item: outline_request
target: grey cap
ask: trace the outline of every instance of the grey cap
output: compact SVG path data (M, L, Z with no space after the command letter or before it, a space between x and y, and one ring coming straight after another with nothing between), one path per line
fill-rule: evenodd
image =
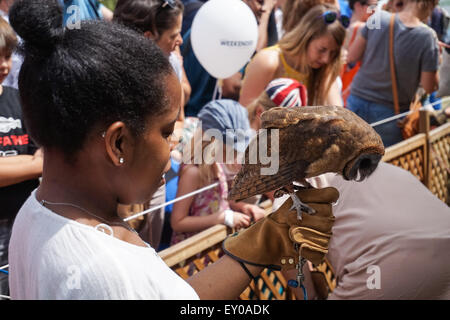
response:
M221 99L219 100L214 100L208 103L202 108L198 114L198 117L201 122L202 130L215 129L221 132L223 141L225 143L233 146L235 150L241 153L245 151L250 139L250 131L251 133L248 117L248 113L245 107L244 107L236 101L228 99Z

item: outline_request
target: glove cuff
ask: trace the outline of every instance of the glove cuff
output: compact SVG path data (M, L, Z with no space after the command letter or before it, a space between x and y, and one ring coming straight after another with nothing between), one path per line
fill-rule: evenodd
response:
M229 251L228 251L226 247L226 243L227 239L225 239L222 244L222 248L224 253L232 258L238 262L242 265L243 263L248 264L254 266L271 269L272 270L280 271L282 269L280 266L272 264L261 264L246 260L241 258L234 255ZM244 269L250 273L246 267Z

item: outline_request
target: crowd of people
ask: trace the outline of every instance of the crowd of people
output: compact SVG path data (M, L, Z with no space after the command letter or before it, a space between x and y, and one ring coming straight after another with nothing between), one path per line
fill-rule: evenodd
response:
M296 258L286 228L271 227L264 209L258 206L262 199L273 200L275 210L269 217L288 228L303 223L288 220L285 206L271 192L238 202L226 199L249 140L261 129L261 113L275 107L299 107L309 105L334 105L350 109L370 124L408 110L419 88L432 100L440 85L439 69L444 51L450 51L449 14L434 0L391 0L382 6L374 0L242 0L252 11L258 24L257 48L246 66L230 77L219 81L207 72L196 57L191 42L191 22L206 0L117 0L110 9L96 0L0 0L0 113L3 128L0 132L0 267L9 264L9 272L0 272L0 295L21 299L235 299L268 262L276 267L286 255ZM335 268L338 285L330 299L450 299L450 262L444 251L450 248L450 209L404 170L381 163L373 176L361 183L344 181L328 175L311 181L316 188L302 194L305 203L319 203L324 215L336 218L323 232L334 232L329 244L328 259ZM261 230L284 245L280 250L272 250L256 231L239 234L229 241L227 253L219 261L184 281L171 271L156 253L219 223L238 230ZM403 139L396 120L375 127L387 148ZM368 266L381 267L381 289L373 291L366 284ZM209 189L167 206L163 203L215 184ZM390 53L394 56L398 92L393 92ZM196 137L200 136L202 163L195 162ZM127 223L122 220L137 212L157 208ZM82 278L68 286L67 277L82 273ZM450 108L441 107L444 121L450 117ZM296 277L284 264L281 268L288 278ZM240 131L247 133L243 144L238 143ZM221 133L220 137L207 136L211 129ZM400 266L417 266L406 274ZM305 252L304 258L316 259Z

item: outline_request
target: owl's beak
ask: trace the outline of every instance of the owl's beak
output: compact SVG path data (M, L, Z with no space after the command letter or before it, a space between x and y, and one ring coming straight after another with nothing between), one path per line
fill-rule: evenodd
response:
M348 162L343 172L343 177L347 180L355 180L359 182L362 181L368 177L374 172L378 165L378 164L382 157L382 154L376 153L363 153L354 159Z

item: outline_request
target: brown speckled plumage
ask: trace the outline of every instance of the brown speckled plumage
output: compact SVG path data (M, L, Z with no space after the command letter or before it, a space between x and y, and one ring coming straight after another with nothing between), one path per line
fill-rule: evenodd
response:
M262 128L268 129L267 140L268 155L270 155L270 129L279 129L279 171L273 175L261 175L261 167L269 167L269 165L262 165L259 161L255 164L249 164L249 150L260 150L253 147L256 143L259 149L258 139L261 133L250 142L245 154L245 162L234 180L229 193L229 199L239 200L277 189L290 184L294 181L301 181L306 178L314 177L327 172L335 172L343 175L346 180L364 179L374 171L384 152L384 147L380 137L371 126L352 112L342 107L328 106L312 106L308 107L286 108L279 107L270 109L262 114Z

